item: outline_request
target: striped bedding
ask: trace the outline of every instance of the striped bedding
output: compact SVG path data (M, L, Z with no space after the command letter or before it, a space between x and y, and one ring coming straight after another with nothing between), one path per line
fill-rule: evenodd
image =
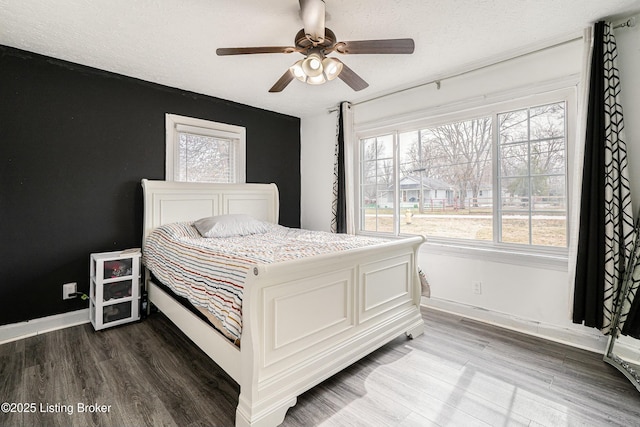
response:
M161 282L186 299L204 314L229 339L239 345L242 326L242 295L247 275L255 265L273 263L383 243L384 239L287 228L270 223L266 233L239 237L203 238L190 222L162 225L147 236L143 250L143 263Z

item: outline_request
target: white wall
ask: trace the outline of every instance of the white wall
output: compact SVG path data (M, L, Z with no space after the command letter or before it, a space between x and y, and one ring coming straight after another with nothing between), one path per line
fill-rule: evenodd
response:
M615 35L618 48L618 64L622 89L621 94L625 124L625 129L629 160L631 185L633 205L636 212L640 205L640 23L634 27L617 29ZM640 22L640 16L636 16L636 22Z
M427 275L431 288L430 304L514 328L596 350L602 350L605 341L598 332L571 322L571 298L573 290L568 268L548 268L483 258L474 259L449 253L438 253L437 249L425 247L421 254L420 265ZM433 84L355 106L355 129L384 123L389 116L410 117L414 111L444 111L459 108L460 102L482 103L485 97L498 98L506 91L528 90L534 87L546 87L538 82L546 82L547 87L570 76L579 76L583 62L584 43L579 39L542 52L529 55L448 80L443 80L439 91ZM330 210L325 203L330 203L333 166L333 147L335 135L335 114L324 114L302 120L302 227L327 231L330 220ZM616 30L623 91L622 98L624 111L634 206L640 206L640 27ZM471 285L473 281L482 281L482 295L473 294ZM581 161L574 160L576 168L581 168Z
M337 119L337 113L331 113L325 111L314 117L301 119L301 227L306 229L326 231L330 231L333 177Z

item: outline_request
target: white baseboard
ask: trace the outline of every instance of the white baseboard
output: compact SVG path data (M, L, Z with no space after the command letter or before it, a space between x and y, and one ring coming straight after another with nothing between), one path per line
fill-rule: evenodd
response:
M421 304L426 307L454 314L507 329L531 335L570 346L583 349L601 354L605 354L608 337L603 335L595 328L588 328L581 325L572 325L572 327L562 327L524 319L502 313L492 311L482 308L440 299L422 297Z
M462 316L471 319L568 345L603 354L606 348L608 338L595 329L575 325L575 328L565 328L524 319L509 315L459 303L435 298L422 297L421 305L434 309ZM52 331L82 324L89 323L89 308L18 323L0 326L0 345L9 342Z
M89 323L89 308L75 311L59 314L17 323L0 326L0 344L1 344L56 330L87 323Z

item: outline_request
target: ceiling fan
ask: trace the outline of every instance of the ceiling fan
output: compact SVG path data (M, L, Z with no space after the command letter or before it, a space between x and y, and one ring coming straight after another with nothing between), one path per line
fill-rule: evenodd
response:
M328 55L335 52L342 54L412 54L415 46L413 39L408 38L396 39L349 41L338 41L333 31L325 27L325 0L299 0L300 6L300 13L304 26L295 36L295 46L289 46L218 48L216 52L218 56L233 55L271 53L302 53L305 57L292 65L271 88L268 92L281 92L294 78L309 84L321 84L338 77L354 90L358 91L368 87L368 83L341 61Z

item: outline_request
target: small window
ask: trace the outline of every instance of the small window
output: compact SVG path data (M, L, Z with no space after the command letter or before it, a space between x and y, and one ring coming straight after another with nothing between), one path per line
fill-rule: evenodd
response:
M242 183L246 181L245 160L246 131L244 127L225 124L199 119L170 114L166 114L166 179L176 181L231 183Z

